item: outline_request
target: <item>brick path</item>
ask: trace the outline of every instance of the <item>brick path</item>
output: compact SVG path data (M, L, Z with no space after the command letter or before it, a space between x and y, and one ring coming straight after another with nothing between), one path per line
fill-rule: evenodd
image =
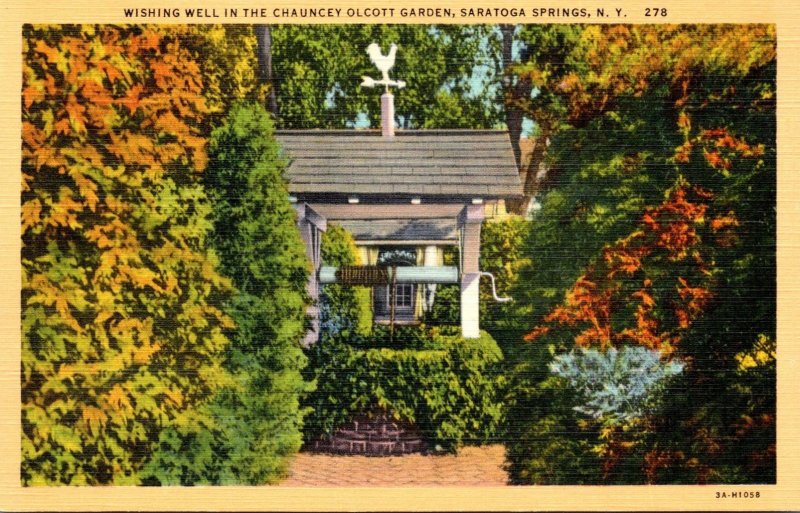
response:
M455 455L423 455L417 454L387 457L352 456L304 453L298 454L290 467L290 475L279 486L301 487L306 486L334 487L339 486L502 486L507 485L507 473L503 470L504 448L501 444L483 447L465 447Z

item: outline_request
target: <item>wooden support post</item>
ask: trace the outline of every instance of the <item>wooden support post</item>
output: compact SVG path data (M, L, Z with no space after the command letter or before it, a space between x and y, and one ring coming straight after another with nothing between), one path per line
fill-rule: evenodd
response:
M321 264L320 248L322 232L326 231L327 225L326 219L318 214L305 203L294 204L297 217L297 225L306 249L306 255L312 264L312 269L307 286L307 290L312 302L307 311L311 326L302 343L306 347L315 343L319 337L319 317L320 313L318 304L319 296L319 286L317 274Z
M461 241L461 322L462 336L466 338L478 338L480 334L479 315L479 292L480 272L479 268L481 224L484 218L484 205L466 205L459 218Z
M391 282L389 286L390 288L390 345L394 343L395 322L396 312L396 296L397 274L397 265L392 265L391 270L391 276L392 274Z
M427 315L431 312L435 298L437 286L434 282L433 284L420 285L423 289L424 293L422 295L424 311ZM438 261L438 248L434 245L427 245L424 251L423 266L428 267L435 267L440 265Z

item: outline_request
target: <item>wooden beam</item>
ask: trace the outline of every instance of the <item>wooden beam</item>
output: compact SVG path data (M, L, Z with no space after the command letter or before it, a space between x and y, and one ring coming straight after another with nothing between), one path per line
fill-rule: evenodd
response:
M298 222L303 221L307 222L314 226L321 231L327 231L327 221L324 215L321 215L306 203L294 203L293 206L297 214Z
M403 240L365 240L355 239L356 246L426 246L430 245L439 246L454 246L459 244L458 240L453 239L419 240L415 239Z
M329 220L365 220L388 219L415 219L456 217L460 215L465 206L464 204L422 204L418 205L408 204L396 204L392 205L382 204L333 204L311 203L313 210Z

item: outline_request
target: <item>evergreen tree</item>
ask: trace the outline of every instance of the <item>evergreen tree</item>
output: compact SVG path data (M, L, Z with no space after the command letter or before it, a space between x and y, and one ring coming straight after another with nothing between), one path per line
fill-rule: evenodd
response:
M283 174L287 164L273 135L273 126L269 114L258 104L237 103L231 109L223 125L213 131L210 146L210 164L205 183L214 202L214 244L221 258L221 270L232 279L237 291L227 310L237 325L230 335L232 341L226 364L239 384L220 393L214 407L216 419L229 444L223 477L239 483L255 484L273 481L285 470L286 458L300 448L303 412L299 405L300 395L310 388L300 374L307 361L299 344L306 330L305 310L309 300L306 290L309 268Z

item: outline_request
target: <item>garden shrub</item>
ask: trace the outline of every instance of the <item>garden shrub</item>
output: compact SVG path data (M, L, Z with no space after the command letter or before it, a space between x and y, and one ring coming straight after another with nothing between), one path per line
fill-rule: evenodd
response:
M512 397L508 398L507 429L507 456L511 481L523 484L635 484L647 482L642 470L642 463L651 434L649 428L667 385L682 372L684 365L678 362L663 362L660 352L641 347L610 348L606 351L581 348L552 357L556 346L535 345L527 347L528 359L517 365L509 374Z
M441 326L456 325L460 324L460 284L439 284L436 287L433 303L429 311L425 312L425 323L429 325ZM451 246L443 248L443 265L448 266L459 266L459 249L455 246Z
M575 393L567 385L566 380L553 376L547 366L552 359L552 347L529 344L521 347L514 365L505 372L508 380L505 402L506 411L503 437L506 448L507 469L511 483L552 485L567 484L595 484L600 482L600 459L592 450L597 438L597 432L581 420L580 414L573 409L575 405Z
M500 393L503 383L495 368L503 359L501 351L493 339L483 331L478 339L464 339L457 335L446 335L434 327L426 331L408 328L397 330L395 341L409 339L414 347L386 347L384 331L378 329L373 337L328 337L310 349L312 365L316 368L317 389L311 396L309 403L314 410L307 422L306 438L312 440L331 433L355 414L373 412L377 409L391 412L395 417L415 423L432 446L451 451L466 443L485 443L493 437L502 416Z
M514 435L506 437L506 453L510 482L518 484L560 485L565 484L600 484L600 460L593 450L596 442L597 432L586 424L579 422L578 414L572 408L573 396L560 379L552 378L518 395L514 407L508 407L508 431Z
M685 365L675 361L663 362L660 352L639 346L632 347L628 346L618 350L612 347L603 352L595 349L579 348L568 353L556 356L549 366L551 373L567 380L569 387L577 393L579 402L573 409L578 412L596 419L602 419L611 424L631 421L643 416L657 406L657 397L664 387L669 378L680 373Z
M492 273L495 278L497 293L499 297L513 297L515 288L519 281L521 271L531 265L531 259L526 250L525 242L530 230L531 222L520 217L511 217L501 220L486 222L482 225L481 236L480 270ZM480 290L480 322L482 327L497 338L496 332L519 331L519 322L513 314L518 307L517 302L501 303L494 301L491 292L491 282L487 279L482 279Z
M371 288L360 286L350 286L339 284L327 284L322 286L320 300L320 324L322 332L332 334L341 332L356 333L364 335L369 334L372 328ZM320 251L323 265L339 267L346 265L362 265L353 236L344 228L330 222L322 236Z
M443 285L438 285L430 311L426 313L425 322L431 325L458 325L460 322L460 285L454 284L447 284Z
M418 326L411 325L407 326L401 325L395 326L393 337L389 327L385 325L375 325L370 335L363 335L355 334L348 337L339 336L334 338L347 343L350 347L361 349L386 348L393 349L428 349L432 347L431 337L429 331ZM447 327L436 327L435 332L442 335L454 335L458 330L452 330Z

